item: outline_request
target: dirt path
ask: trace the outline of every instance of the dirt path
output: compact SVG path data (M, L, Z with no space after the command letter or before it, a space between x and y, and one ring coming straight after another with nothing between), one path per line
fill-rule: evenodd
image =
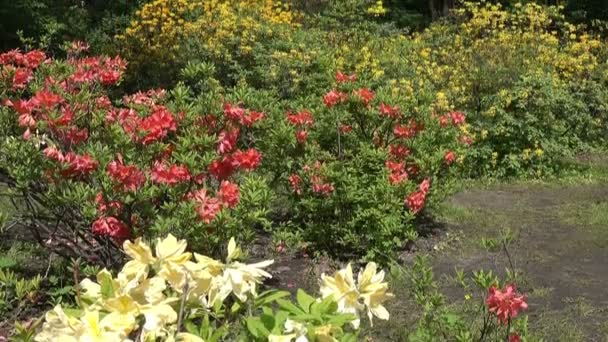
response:
M461 269L469 273L476 270L490 269L499 274L504 274L509 261L499 243L501 236L511 236L512 240L508 248L515 268L519 271L518 280L520 289L529 294L530 307L528 311L531 331L548 341L608 341L608 242L608 184L597 184L581 185L504 185L458 193L448 202L442 215L447 224L447 240L438 245L439 252L434 256L434 266L437 276L443 276L443 285L453 299L462 298L455 286L451 286L449 280L455 269Z

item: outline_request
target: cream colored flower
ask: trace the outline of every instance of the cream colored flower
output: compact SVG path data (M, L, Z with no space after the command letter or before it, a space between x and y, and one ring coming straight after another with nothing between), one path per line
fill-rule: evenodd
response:
M388 293L388 282L383 282L385 275L384 270L376 273L377 267L376 263L370 262L366 266L364 270L359 272L358 277L358 287L360 295L367 309L368 315L370 323L373 327L372 316L376 316L380 319L385 320L389 320L389 313L382 304L385 301L393 296L391 293Z
M205 342L201 337L188 333L179 333L178 332L176 341L179 342Z
M112 330L122 332L127 335L136 328L136 318L139 314L139 305L129 295L123 295L106 300L104 307L110 313L103 318L112 328Z
M157 262L156 261L149 246L142 242L142 238L138 238L133 242L128 240L123 243L123 249L126 254L132 258L132 259L123 266L121 273L125 275L128 278L138 278L138 279L147 277L149 266Z
M333 277L322 274L320 291L323 298L330 297L338 304L338 311L342 313L349 313L354 315L358 318L351 322L354 328L358 329L360 322L358 312L360 310L364 307L359 301L359 294L353 276L351 265L349 263L346 268L336 272Z

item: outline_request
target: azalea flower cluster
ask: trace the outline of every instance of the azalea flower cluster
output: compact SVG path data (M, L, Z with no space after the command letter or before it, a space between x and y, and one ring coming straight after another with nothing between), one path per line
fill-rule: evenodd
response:
M135 335L139 340L184 341L203 341L199 336L178 331L178 322L181 309L182 321L196 320L197 313L223 308L229 297L245 306L258 295L258 288L265 280L273 277L264 269L273 264L273 259L251 264L240 263L242 252L233 237L228 244L225 261L221 261L196 253L187 252L187 243L169 234L165 239L157 239L154 250L139 238L134 241L124 241L123 250L130 259L115 277L106 269L101 270L94 279L83 279L79 285L79 310L65 310L60 303L46 313L42 329L35 337L36 342L67 341L132 341ZM330 276L323 274L321 278L321 296L337 302L339 313L353 314L356 319L350 322L355 330L360 326L359 311L365 311L371 321L372 317L388 320L389 314L382 304L393 296L388 290L388 283L384 281L384 271L377 272L377 265L371 262L359 274L356 283L350 264ZM320 326L290 316L285 322L282 334L269 334L268 341L308 341L308 337L328 341L336 341L335 337L342 333L341 328L330 323Z
M500 324L506 324L511 320L517 317L519 311L527 309L528 305L526 296L518 293L514 284L508 284L502 290L493 286L489 289L486 299L486 304L489 311L496 315L497 319Z
M124 241L123 248L130 259L115 278L108 270L104 269L97 274L96 280L84 279L79 286L81 290L80 302L81 308L78 315L68 314L60 304L46 314L42 331L36 335L35 341L128 341L136 331L140 334L142 340L186 340L199 337L184 333L177 334L177 323L180 300L186 300L187 315L191 312L220 305L231 295L243 303L256 296L258 285L272 276L263 269L272 264L272 260L251 264L245 264L238 261L242 253L232 238L228 245L228 254L224 263L196 253L186 252L187 244L185 240L178 240L169 234L166 238L157 240L155 252L139 238L134 241Z

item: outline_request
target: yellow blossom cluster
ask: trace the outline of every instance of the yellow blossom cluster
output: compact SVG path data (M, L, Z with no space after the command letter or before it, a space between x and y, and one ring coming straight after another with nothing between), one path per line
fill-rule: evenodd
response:
M272 276L263 269L272 264L273 259L252 264L245 264L238 261L243 255L233 238L229 241L225 263L200 254L187 252L187 243L169 234L166 238L157 240L154 251L138 237L134 242L126 241L123 245L124 252L131 258L114 278L106 268L99 272L95 280L85 279L80 283L79 309L65 309L59 304L46 314L42 329L35 337L37 342L72 341L130 341L135 332L141 341L203 341L199 336L178 331L178 321L181 314L185 317L217 308L232 294L240 303L246 303L257 296L257 286ZM374 316L385 320L389 318L389 314L382 304L393 295L388 292L388 283L384 281L384 271L377 272L377 265L371 262L359 274L357 283L355 283L350 265L331 276L322 275L321 293L324 298L329 297L337 303L339 313L353 314L358 318L351 323L356 330L359 326L359 311L366 310L370 320ZM311 326L294 318L286 320L282 334L269 334L269 341L289 341L307 336L326 341L335 341L334 335L342 334L341 328L331 325Z
M234 42L241 53L250 53L255 41L265 36L273 35L273 27L279 25L298 26L298 14L290 9L289 5L278 0L155 0L145 4L140 10L135 13L135 17L123 34L118 35L117 39L124 41L127 54L130 59L149 58L148 53L167 62L176 59L180 50L189 39L197 41L207 53L217 56L230 53Z

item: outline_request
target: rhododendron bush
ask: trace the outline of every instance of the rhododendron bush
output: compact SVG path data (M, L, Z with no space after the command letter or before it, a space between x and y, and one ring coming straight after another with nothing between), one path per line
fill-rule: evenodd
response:
M207 340L278 341L354 341L360 324L359 314L364 311L371 324L373 317L385 320L389 319L389 314L382 304L392 296L384 279L384 271L377 272L376 264L370 263L360 271L356 282L350 265L331 276L322 274L321 287L322 297L317 299L298 289L296 304L288 300L289 292L272 290L257 294L265 279L273 277L263 269L272 264L273 259L251 264L241 263L242 252L233 238L229 241L225 263L201 254L186 252L187 243L169 234L166 238L157 240L154 251L139 238L134 241L125 241L123 248L130 259L115 277L106 269L100 270L95 280L83 279L79 285L78 308L67 310L59 304L47 313L42 329L35 337L35 341L203 341Z
M337 72L334 89L329 89L322 98L308 99L293 107L278 118L269 140L272 145L260 142L261 149L269 156L280 156L279 160L268 157L266 164L286 186L284 197L289 199L289 214L282 224L285 239L296 241L301 238L313 244L313 248L325 250L337 255L364 255L372 259L385 259L392 250L405 246L408 240L416 239L417 230L414 222L427 206L442 198L448 188L451 171L461 159L462 153L470 139L461 129L465 121L465 113L435 111L432 97L410 97L395 95L387 88L369 89L365 81L357 80L357 75Z
M170 230L190 238L193 245L213 254L227 237L234 235L246 241L252 238L252 227L264 223L269 194L262 179L251 174L263 159L252 143L257 126L266 114L226 102L218 95L187 102L162 89L121 96L112 93L112 87L120 81L127 63L119 57L87 57L82 55L87 45L74 43L66 61L53 60L40 51L23 52L15 50L0 55L0 95L2 102L0 113L0 162L3 182L7 184L20 211L16 221L32 229L36 238L59 253L68 256L81 256L92 262L107 264L120 255L114 251L126 238L155 235ZM182 98L188 95L176 91Z

